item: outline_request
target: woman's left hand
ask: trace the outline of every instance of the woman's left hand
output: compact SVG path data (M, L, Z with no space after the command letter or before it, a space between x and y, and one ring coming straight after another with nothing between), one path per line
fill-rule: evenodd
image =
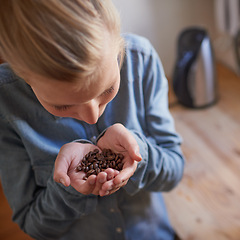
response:
M127 184L128 180L134 173L137 167L137 163L141 161L141 156L139 153L139 147L135 139L131 133L121 124L118 123L113 125L108 128L103 136L98 140L97 146L101 149L105 148L110 149L114 152L124 154L123 164L124 162L123 169L113 179L103 184L101 191L101 195L111 194L116 191L120 188Z

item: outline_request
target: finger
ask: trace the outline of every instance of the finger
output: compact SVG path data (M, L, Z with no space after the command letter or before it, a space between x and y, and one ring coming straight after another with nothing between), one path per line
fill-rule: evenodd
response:
M119 173L119 171L114 169L109 168L105 170L106 173L110 173L109 174L107 178L107 181L102 185L101 190L107 192L105 191L109 191L113 189L114 185L113 180Z
M86 181L82 184L79 185L79 190L78 188L79 192L80 192L86 195L93 193L94 189L95 189L96 181L96 175L92 175L88 177Z
M104 196L106 196L114 193L120 189L120 187L113 189L109 191L106 191L100 190L99 195L103 197Z
M115 192L121 188L122 187L126 185L128 181L128 179L126 179L126 180L117 185L114 184L113 181L108 181L104 184L103 184L102 188L99 192L99 195L102 196L108 195L113 193L114 192Z
M120 184L116 185L115 184L115 188L120 188L126 185L129 179L125 179L127 180L121 182Z
M113 180L114 185L118 186L120 185L130 178L133 174L132 168L130 171L129 168L125 168L127 169L123 169Z
M107 181L107 173L105 172L100 172L97 176L97 183L101 184L101 185Z
M105 191L109 191L113 189L114 188L114 184L113 179L108 181L107 181L102 185L101 190L107 192Z
M89 186L90 187L94 189L96 182L97 178L96 175L91 175L87 178L86 182Z
M108 191L101 190L100 189L99 194L101 197L109 195L110 192Z
M121 188L119 187L115 189L108 192L108 196L109 195L119 190Z
M111 180L112 179L119 174L119 171L111 168L106 169L104 172L107 173L107 181Z
M107 173L103 172L101 172L97 175L96 180L96 182L95 187L93 191L93 194L98 195L99 195L99 191L101 190L102 186L107 180Z
M70 179L67 173L70 165L70 161L69 163L68 158L65 158L65 156L61 154L59 154L55 162L54 176L53 177L56 182L62 183L66 187L70 185Z
M119 171L114 169L114 177L117 176L120 172Z
M111 194L119 190L121 187L116 187L118 188L114 188L107 190L103 190L102 188L99 192L99 195L102 196L106 196Z

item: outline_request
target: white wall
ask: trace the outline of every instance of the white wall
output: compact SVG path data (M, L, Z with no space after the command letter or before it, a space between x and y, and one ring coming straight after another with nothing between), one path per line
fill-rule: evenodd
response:
M179 33L186 27L195 25L204 27L209 31L210 37L215 36L214 16L213 18L214 7L213 0L113 0L120 13L122 20L122 32L132 32L147 37L152 43L158 52L162 61L166 74L166 75L171 77L176 57L176 44Z

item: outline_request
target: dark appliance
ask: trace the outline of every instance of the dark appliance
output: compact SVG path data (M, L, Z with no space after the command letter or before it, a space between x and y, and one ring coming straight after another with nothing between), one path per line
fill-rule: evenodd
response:
M174 69L173 77L172 81L173 87L174 92L179 102L184 105L191 108L201 108L209 106L216 102L217 98L217 87L216 70L214 57L213 50L210 39L206 30L202 28L196 27L192 27L186 29L180 33L177 43L177 57Z

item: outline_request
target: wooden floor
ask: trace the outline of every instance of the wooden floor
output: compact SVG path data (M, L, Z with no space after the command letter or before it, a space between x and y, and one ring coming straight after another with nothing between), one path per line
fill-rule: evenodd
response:
M0 240L29 240L33 239L31 238L27 235L21 231L17 224L13 223L11 219L11 210L4 195L0 184Z
M240 78L223 66L218 65L217 69L219 86L219 100L217 104L204 110L191 110L178 105L172 107L171 111L175 119L176 124L176 128L182 136L184 140L182 147L187 160L183 180L174 190L169 193L165 194L166 203L169 210L171 220L180 238L184 240L240 240ZM170 101L174 102L173 95L170 94Z
M219 91L220 98L217 104L209 108L202 110L191 110L178 105L171 107L171 111L175 119L177 131L182 135L184 141L182 147L187 160L183 179L179 185L174 190L169 193L164 194L167 206L169 210L170 218L178 234L182 240L240 240L240 78L223 66L219 65L217 69L218 73ZM11 212L0 187L0 240L31 240L11 220ZM170 94L170 102L174 102L175 100L172 94Z

